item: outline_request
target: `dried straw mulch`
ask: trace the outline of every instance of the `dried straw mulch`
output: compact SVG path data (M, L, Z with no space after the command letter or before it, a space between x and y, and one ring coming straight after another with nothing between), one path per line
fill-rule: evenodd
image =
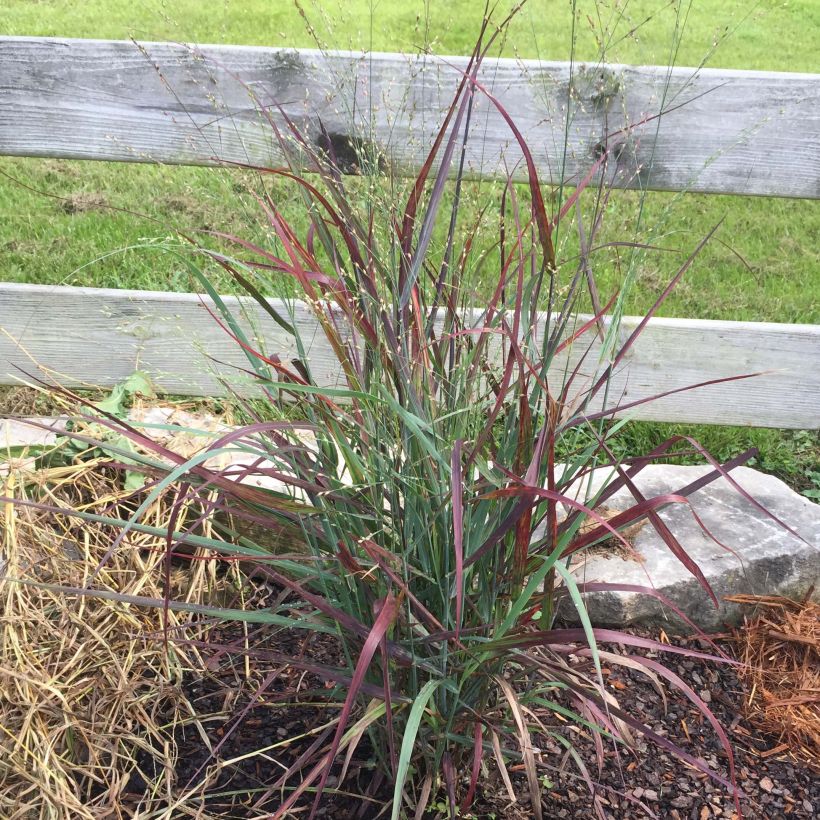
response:
M163 610L97 598L68 595L24 582L84 587L111 547L117 529L5 502L0 504L0 817L10 820L85 820L108 818L167 816L176 754L172 732L183 722L204 736L192 706L185 698L180 684L186 672L202 667L194 649L163 641ZM93 462L41 471L12 470L0 475L0 495L109 514L123 501L115 476ZM153 598L163 598L163 538L131 532L93 579L93 588ZM214 562L201 560L174 572L173 598L207 604L225 579L218 579ZM192 615L169 611L167 625L174 631L187 625L186 636L197 637ZM159 499L144 521L162 527L168 519L168 503ZM175 818L189 815L184 806L176 806Z
M777 745L770 753L786 753L820 771L820 605L809 601L798 603L785 598L746 595L733 597L728 600L754 607L754 615L734 636L739 660L744 664L738 671L748 693L744 703L745 715L752 725L777 739Z

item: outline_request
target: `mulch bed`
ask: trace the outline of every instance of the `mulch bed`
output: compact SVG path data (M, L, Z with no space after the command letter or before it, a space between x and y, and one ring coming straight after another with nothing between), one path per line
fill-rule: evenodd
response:
M243 656L217 651L211 662L212 670L184 683L185 694L199 714L199 728L189 723L175 732L180 754L175 773L176 790L180 793L192 788L197 797L187 805L202 807L210 818L262 818L279 807L283 794L272 788L285 770L318 739L329 715L312 701L311 693L323 689L323 682L301 672L255 659L248 668ZM657 817L674 820L736 817L734 803L723 787L655 746L641 745L636 754L608 749L604 769L598 773L593 742L574 726L557 724L554 718L549 721L573 741L598 785L593 796L573 761L564 760L564 748L546 738L537 739L552 787L542 793L546 818L595 817L596 806L605 818ZM744 690L734 670L728 665L710 665L683 655L666 655L665 662L695 688L727 730L735 750L738 783L743 793L740 804L746 818L810 818L820 811L820 770L786 757L776 738L761 736L740 714ZM610 689L632 713L643 717L651 727L726 776L726 757L713 731L687 699L670 688L666 713L656 691L643 676L622 667L606 670ZM336 789L340 763L335 766L319 816L344 819L385 817L384 805L391 797L391 787L377 776L372 752L364 739L340 788ZM263 652L266 647L282 652L303 653L315 661L333 663L337 650L329 638L257 628L247 639L232 625L216 627L210 639L219 645L240 639ZM520 797L512 806L492 761L471 813L475 818L530 818L532 814L523 772L515 772L512 780ZM143 774L134 773L128 790L136 798L156 772L148 754L141 759ZM282 703L298 684L299 694L296 703ZM313 800L310 794L298 805L304 814ZM212 756L199 729L216 752ZM269 676L263 692L259 682ZM692 648L705 648L693 640Z

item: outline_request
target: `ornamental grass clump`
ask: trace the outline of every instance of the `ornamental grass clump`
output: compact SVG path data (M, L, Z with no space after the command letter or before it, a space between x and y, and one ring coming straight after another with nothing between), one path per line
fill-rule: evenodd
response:
M676 651L643 638L592 627L570 564L583 550L610 537L630 549L620 530L646 518L707 588L708 584L656 512L670 503L687 503L683 494L644 499L632 481L641 468L676 444L625 465L616 461L607 442L617 401L602 409L608 385L644 326L619 343L617 294L603 303L595 288L593 252L602 210L582 233L578 260L558 261L555 237L607 159L606 151L557 210L550 211L529 150L502 105L479 81L480 64L494 37L480 40L428 156L401 209L378 201L374 188L344 179L329 135L317 150L292 123L270 122L289 167L253 169L289 182L301 195L310 226L300 234L269 193L258 196L272 239L266 245L224 235L225 249L202 253L234 277L293 340L293 358L265 354L218 298L214 316L248 355L248 373L264 399L255 421L213 444L242 451L241 466L220 478L217 507L237 522L260 524L292 542L299 556L258 555L258 544L237 538L254 570L304 603L293 627L330 629L340 637L346 664L333 672L328 699L340 704L334 732L306 767L292 772L277 816L284 816L307 791L315 812L335 767L367 731L393 793L392 818L422 809L441 791L452 815L470 809L486 761L495 761L506 784L511 761L523 764L534 817L542 817L539 736L574 749L545 715L558 715L596 733L601 757L605 744L631 745L637 732L704 769L704 765L643 724L604 687L600 661L626 664L680 687L712 723L725 749L731 779L732 757L726 736L700 697L661 664L644 656L624 657L598 646L601 642ZM469 138L472 107L480 95L506 120L523 156L526 185L506 184L501 195L495 248L479 253L477 232L460 224L464 188L463 147ZM306 327L323 334L341 381L329 388L314 371ZM636 504L612 519L601 512L604 501L624 485L632 490ZM262 283L290 280L297 296L273 303L261 297ZM582 626L565 630L555 624L560 602L572 609ZM610 479L591 497L583 490L594 468L608 470ZM212 479L183 464L186 483L212 485ZM692 262L699 247L681 265L656 308ZM274 489L250 491L254 478L276 482ZM596 310L585 321L574 316L582 301ZM378 158L363 157L361 167L379 168ZM193 272L210 290L203 266ZM487 267L497 265L489 288Z
M674 452L681 439L675 438L648 453L619 461L610 444L624 423L611 420L644 401L620 402L610 383L649 320L698 255L702 241L685 256L645 319L624 338L617 332L626 292L599 295L595 282L596 261L603 252L622 251L634 260L649 249L634 241L599 239L611 191L600 181L611 158L606 146L571 191L543 186L529 149L502 103L482 82L480 68L500 29L485 26L425 162L400 202L401 181L379 179L391 164L360 145L359 178L343 177L331 135L315 144L276 107L263 107L286 164L249 170L291 188L303 203L298 226L286 217L271 188L262 187L257 199L268 230L264 242L223 234L166 248L183 260L211 298L213 316L244 351L248 367L236 376L250 423L220 435L194 457L178 455L137 427L112 417L99 419L136 443L126 466L146 476L140 504L108 551L127 549L127 533L147 530L141 514L162 494L172 494L180 511L196 501L201 514L169 517L166 541L168 562L192 544L219 559L230 559L289 594L276 612L213 611L220 619L234 617L335 636L340 646L338 666L292 662L326 679L325 702L338 706L326 741L284 771L278 818L300 804L312 816L364 736L369 736L383 783L391 784L393 820L443 800L451 817L471 809L483 773L494 767L514 799L510 768L523 766L533 817L543 817L544 742L558 743L575 762L592 790L597 777L559 727L568 720L594 736L600 768L607 748L631 749L640 735L734 789L733 757L727 736L707 706L686 683L654 657L616 652L610 646L682 653L675 646L591 625L573 569L586 550L609 539L631 551L623 530L645 520L718 603L702 573L657 513L666 506L683 503L703 482L657 497L644 497L633 482L643 467ZM677 686L711 724L725 753L726 774L714 770L646 725L634 704L621 702L605 685L601 662L641 671L659 688ZM479 98L499 112L521 157L522 184L510 180L465 218L465 200L482 192L466 179L463 148L472 137L474 105ZM214 265L233 276L277 330L288 334L293 354L268 353L208 282ZM613 516L605 503L620 488L629 488L635 504ZM749 452L722 466L701 449L716 478L753 455ZM318 336L331 362L312 358ZM558 239L574 252L561 259ZM326 372L338 373L338 383L328 387ZM561 613L581 626L562 627ZM279 289L281 300L261 295Z

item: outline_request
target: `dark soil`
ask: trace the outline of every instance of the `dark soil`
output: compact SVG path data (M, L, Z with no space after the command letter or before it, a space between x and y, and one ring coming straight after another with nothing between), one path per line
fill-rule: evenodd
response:
M184 692L196 710L213 756L195 724L183 725L175 732L180 754L174 777L179 794L197 784L197 801L210 817L238 818L263 817L277 809L282 799L277 781L320 737L330 715L317 703L326 685L314 676L255 657L248 679L243 655L210 650L212 670L186 682ZM542 751L540 772L553 783L542 794L545 818L595 818L596 810L605 818L655 817L674 820L736 817L734 802L724 787L654 745L640 744L635 755L605 747L605 764L599 774L593 741L584 733L547 715L542 718L573 741L596 785L593 795L574 761L564 759L564 748L546 737L535 741ZM743 815L750 819L809 818L820 812L820 770L767 752L777 746L777 738L759 737L738 712L744 693L730 665L711 665L687 656L666 654L663 660L706 700L732 740ZM605 670L610 689L628 711L723 775L728 774L726 757L716 736L701 714L686 698L669 688L667 712L653 686L643 676L620 667ZM333 770L319 816L342 819L383 817L393 789L377 773L372 749L364 737L339 788L340 763ZM478 818L532 818L524 773L514 769L513 782L520 799L511 806L493 762L488 758L489 775L481 784L471 815ZM251 631L249 643L260 650L299 654L315 662L335 663L339 652L331 639L291 632ZM127 790L137 796L156 773L151 756L141 757L142 774L133 774ZM239 636L234 626L213 633L214 644L229 643ZM296 816L307 815L313 796L308 794ZM294 701L288 693L299 690Z
M184 682L184 695L197 712L198 722L182 726L174 733L179 753L175 773L176 788L179 795L195 787L198 802L211 818L263 818L280 806L283 794L277 780L320 740L323 747L333 734L325 725L337 714L320 706L327 687L323 680L311 674L258 657L270 651L306 659L315 664L338 665L340 652L333 639L323 634L252 628L247 636L234 625L213 629L208 641L221 648L204 650L212 669ZM318 816L333 818L375 818L393 793L376 769L372 747L365 736L358 746L356 758L351 761L342 787L337 786L338 772L330 776ZM139 770L133 773L127 791L136 799L159 774L157 757L144 752L139 758ZM238 645L250 646L255 654L250 663L250 678ZM300 815L313 804L312 793L296 805ZM314 763L310 760L302 770L309 773ZM208 739L205 743L199 729L203 730ZM298 776L287 785L298 784Z

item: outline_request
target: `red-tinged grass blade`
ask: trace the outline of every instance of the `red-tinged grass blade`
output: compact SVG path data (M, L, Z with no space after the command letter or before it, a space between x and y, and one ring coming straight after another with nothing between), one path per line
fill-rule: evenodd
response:
M582 628L567 628L527 633L503 638L498 641L499 646L522 648L546 645L559 654L574 654L576 650L571 644L586 643L588 633ZM616 630L601 628L593 628L592 633L596 642L616 643L666 653L677 654L736 666L738 662L724 655L720 657L715 655L669 644Z
M691 384L683 387L673 389L647 397L623 404L601 411L589 414L582 413L569 420L562 428L565 429L602 419L607 418L645 404L650 403L675 394L692 391L704 387L768 375L766 370L751 373L719 378Z
M585 334L591 329L598 326L602 319L608 314L617 298L617 291L610 298L606 304L594 315L588 321L584 323L571 334L559 343L555 349L555 355L559 354L565 349L570 346L579 338ZM570 319L568 314L565 321Z
M452 494L453 516L455 563L456 606L455 623L455 635L457 641L459 637L462 619L464 592L463 520L463 486L461 460L462 440L457 440L454 445L451 460L451 488Z
M722 476L740 495L757 509L798 539L805 542L802 536L753 497L730 474L731 470L747 462L758 454L757 448L752 448L722 464L693 437L682 435L677 435L662 443L647 455L636 460L625 472L619 468L619 476L610 483L598 500L599 505L603 503L622 487L629 485L629 480L652 461L660 457L680 441L686 441L715 469L711 472L676 491L674 495L687 497ZM697 513L693 506L689 503L690 510L701 528L714 542L735 556L735 551L718 540L711 532Z
M631 552L632 547L610 522L592 509L575 499L556 491L525 485L514 487L507 487L481 495L479 499L489 499L522 497L520 515L540 499L547 499L559 502L583 513L596 522ZM515 524L515 510L488 539L488 540L465 560L465 566L469 567L478 560L504 536ZM685 498L668 494L648 500L645 504L646 509L674 503L688 503Z
M579 712L588 723L592 725L596 725L607 728L613 734L612 730L614 726L610 728L610 722L608 717L601 711L587 701L583 701L579 703ZM597 773L599 779L602 773L604 764L604 749L603 740L599 731L594 731L591 733L593 742L595 746L596 760L598 770ZM610 653L600 651L601 657L606 658ZM624 727L620 727L622 731Z
M613 360L607 367L588 395L588 400L592 399L609 380L635 342L642 333L648 323L677 285L682 277L689 269L703 248L722 224L721 219L699 243L659 296L618 351Z
M228 269L229 273L254 300L274 321L278 325L289 334L295 337L297 333L296 329L277 311L271 306L270 302L247 277L242 274L235 266L231 265ZM220 263L224 269L225 265L221 262Z
M224 732L218 742L210 751L204 760L188 780L183 791L188 791L194 784L199 776L212 760L216 760L221 749L241 725L246 716L256 705L263 694L273 683L285 667L269 672L256 689L238 715L233 718L232 724Z
M480 721L476 721L474 725L474 743L473 756L470 779L468 789L460 805L461 811L466 813L470 808L474 799L478 781L481 770L481 763L483 756L483 746L482 737L484 727Z
M255 566L255 571L269 578L279 585L292 591L334 621L341 627L352 634L367 639L373 634L373 628L370 629L352 615L328 603L323 596L312 593L301 584L278 572L268 565L260 563ZM415 663L428 670L435 669L416 658L404 648L388 641L388 648L391 658L397 662L409 665ZM393 600L395 605L395 599L392 595L388 598Z
M338 777L338 785L342 784L346 778L349 767L355 753L367 729L366 725L361 727L353 736L347 747L344 759ZM392 718L389 711L389 694L385 702L386 712L385 716L388 722L388 729L392 728Z
M673 554L681 563L698 581L703 589L708 593L717 609L721 606L719 601L698 563L691 558L663 520L654 509L647 511L648 520ZM624 479L627 486L635 499L640 504L646 502L645 498L634 483L619 465L618 472ZM698 522L702 523L693 508L690 501L686 502ZM608 447L602 442L609 455L614 457Z
M89 577L89 583L94 580L120 545L133 526L157 498L177 481L193 472L198 474L202 472L211 477L210 481L217 486L226 482L240 488L245 485L237 485L217 473L213 473L204 469L201 464L209 458L223 451L201 451L170 470L150 491L128 521L123 523L118 534L94 571ZM307 514L314 511L311 505L293 501L272 492L262 494L268 507L295 513L301 512Z
M182 474L199 478L207 485L209 484L249 503L265 507L272 507L282 511L309 513L310 505L294 501L265 490L230 480L219 471L212 470L202 465L203 453L187 459L138 430L134 425L119 417L101 410L90 400L76 395L59 387L55 392L70 398L94 411L94 414L79 418L86 423L93 423L107 428L175 465L173 470L178 472L181 467L188 467ZM78 432L67 432L62 434L75 440L102 447L131 459L136 457L134 453L120 450L114 445ZM271 422L269 429L294 427L293 422ZM50 426L31 420L26 420L26 424L54 432ZM166 465L158 464L165 478L162 483L167 484L170 471ZM136 523L133 519L127 526L132 530ZM76 514L69 511L57 510L69 514Z
M348 693L339 716L337 729L328 753L328 764L324 770L320 779L310 814L310 819L316 815L332 764L336 757L342 737L347 727L358 693L371 664L376 651L385 639L398 614L399 601L391 592L379 602L381 607L372 628L365 641L356 664ZM281 816L281 808L276 816Z
M605 520L607 524L598 526L586 533L576 536L563 553L565 557L578 551L598 541L610 532L612 528L619 530L649 516L656 510L673 503L684 504L691 508L691 502L684 496L678 494L668 493L647 499L642 496L638 502L623 512ZM572 524L564 521L560 529L568 529Z
M602 582L593 582L589 583L578 583L578 588L581 593L610 592L624 592L644 595L655 598L664 606L673 612L701 639L711 644L715 652L726 660L731 661L729 657L715 641L687 616L684 611L654 588L640 585Z
M446 183L456 145L461 128L461 124L470 103L471 95L461 98L449 138L447 140L422 222L416 246L410 258L406 276L400 284L398 307L399 311L403 311L410 297L411 288L415 288L422 263L426 257ZM439 138L444 132L440 131L431 153L438 150L441 143ZM445 129L449 124L449 112L445 122ZM458 102L458 97L452 103Z
M374 562L407 599L417 616L427 621L428 627L441 632L444 628L440 621L431 613L411 591L408 584L390 565L393 556L381 548L369 539L360 539L359 544Z
M758 449L752 448L727 461L717 469L675 491L675 495L687 497L703 487L711 483L721 475L747 462L758 454ZM647 465L664 457L673 446L685 437L679 436L674 436L656 447L645 456L630 460L627 475L632 479ZM603 504L625 485L623 479L617 475L607 486L599 496L598 501L599 505ZM580 475L588 475L590 471L583 471ZM612 464L606 466L615 466Z
M552 229L543 198L541 187L535 163L531 151L515 122L503 106L492 93L476 80L470 78L470 83L487 98L500 114L510 129L523 154L527 168L529 187L534 215L544 255L544 264L551 273L556 270L555 254L552 239Z
M350 686L352 679L348 670L305 660L300 656L249 647L242 640L229 644L185 639L182 643L204 649L218 649L220 654L229 654L242 656L271 663L282 664L307 672L326 682L337 684L347 690ZM360 691L369 697L384 700L385 696L383 688L375 684L366 681L361 684ZM393 701L403 705L409 702L408 697L393 693ZM306 628L312 630L313 624ZM336 632L328 630L330 635Z
M389 655L386 634L379 643L379 649L381 658L383 687L383 698L385 706L385 721L387 734L389 758L394 781L397 775L398 760L396 751L392 689L390 679ZM346 770L352 750L352 746L349 751L344 770Z
M632 662L645 667L658 676L663 678L683 693L711 725L718 737L727 757L729 773L729 783L699 760L693 764L720 782L729 786L733 796L738 816L742 816L739 802L740 790L737 784L734 757L731 743L722 725L708 706L685 682L682 678L662 664L650 658L635 655L628 657ZM679 747L671 743L667 748L674 754L687 762L692 762L692 758ZM637 725L636 728L656 742L658 736L652 737L647 731L648 727ZM589 649L582 649L578 654L582 657L589 655Z
M771 512L742 487L714 457L696 440L689 436L681 436L680 438L690 443L741 496L758 510L777 523L792 535L805 543L809 543L800 534Z
M607 147L578 184L573 192L564 203L559 212L551 221L554 228L558 227L560 222L572 208L589 185L598 171L605 163L609 157L610 149Z
M346 698L337 721L337 727L327 753L310 774L272 816L272 820L285 817L301 795L318 776L319 780L309 818L315 817L332 766L349 723L354 704L379 645L394 622L398 613L398 600L391 594L381 601L381 608L360 652Z
M516 524L514 538L512 576L514 585L517 589L523 584L528 562L530 545L532 538L532 521L533 509L528 507ZM519 415L518 444L515 459L515 466L519 476L524 470L524 465L536 461L533 457L533 423L525 388L521 390L519 404L520 408ZM548 473L550 485L549 489L554 490L554 472L550 469ZM531 480L535 479L531 472L527 471L526 479ZM523 382L524 376L522 372L519 379ZM554 508L554 504L550 504L550 509Z
M310 762L324 745L332 731L332 726L328 726L320 733L314 741L272 785L257 801L256 806L263 805L274 792L283 787L292 776L310 763Z
M703 588L708 592L717 608L719 603L713 591L703 576L698 565L690 559L677 539L666 524L653 509L645 513L655 529L673 554L700 583ZM687 501L690 511L697 524L705 534L720 547L740 561L740 557L736 551L715 536L700 516L692 503ZM616 462L615 466L621 480L640 504L644 504L646 500L627 473ZM599 438L600 445L614 461L615 457L603 439ZM596 533L599 538L603 534L597 529L587 535L592 535ZM572 548L577 548L574 543ZM625 523L618 526L626 526ZM627 513L633 512L629 509Z
M291 170L282 168L270 168L247 163L224 161L224 164L255 171L262 174L270 174L283 177L297 184L319 203L329 216L331 224L338 230L344 240L351 259L357 270L366 271L366 265L348 223L333 207L328 199L314 186L308 180ZM362 282L367 288L371 296L376 296L376 292L372 289L372 283L367 277L363 277Z
M733 752L729 739L722 725L708 706L682 678L662 664L650 658L635 655L629 657L632 661L645 667L666 680L683 693L711 725L718 737L727 756L730 779L733 787L736 809L740 815L740 810ZM582 650L579 654L583 655L588 650Z
M659 496L652 499L646 499L623 469L616 465L616 469L638 504L621 514L627 521L615 521L619 516L609 520L612 526L620 527L639 518L647 517L655 530L675 557L698 582L709 595L717 609L720 605L717 597L699 565L691 558L663 520L656 511L658 506L665 506L665 496ZM568 547L567 554L577 551L587 544L596 541L604 535L604 531L599 526L579 539L581 544L574 542ZM610 457L615 458L603 439L598 436L600 444ZM685 503L692 509L691 502L681 496L677 496L675 500ZM591 536L595 536L592 542L585 540Z
M735 783L718 773L702 760L693 756L664 736L656 732L621 708L610 703L605 703L601 696L595 697L590 690L580 688L569 679L565 682L569 689L582 698L605 709L610 715L646 737L656 745L668 751L681 760L703 772L715 781L724 786L737 796L738 789Z
M411 259L411 243L418 209L427 181L448 129L461 100L470 75L477 71L487 50L482 51L482 42L489 21L485 16L474 48L452 100L425 161L415 178L411 194L406 205L398 236L404 260ZM501 30L500 27L491 37L487 47L488 49Z

